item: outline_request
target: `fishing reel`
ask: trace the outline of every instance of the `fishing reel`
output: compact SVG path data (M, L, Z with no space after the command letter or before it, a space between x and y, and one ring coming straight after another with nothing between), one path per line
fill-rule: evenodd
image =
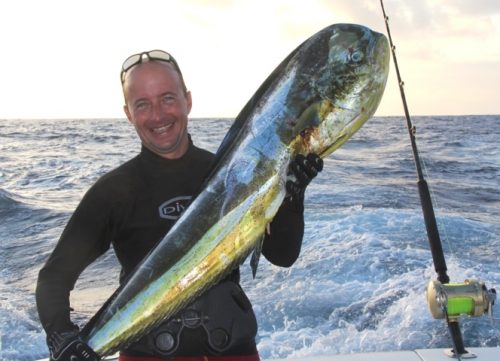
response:
M445 350L445 354L449 357L461 360L462 358L466 359L475 358L476 355L465 350L459 329L459 319L462 315L466 315L474 317L479 317L488 313L492 323L494 322L493 313L493 306L496 300L496 290L492 288L488 290L484 283L474 280L466 280L462 283L456 283L444 284L435 280L429 282L427 289L427 299L430 311L432 315L435 319L446 319L452 340L453 346L453 350Z
M434 280L429 282L427 290L427 298L430 311L432 315L435 319L440 319L447 318L451 321L458 319L462 315L467 315L477 317L487 314L493 319L493 313L492 309L496 299L496 289L490 289L488 290L484 283L481 283L476 280L466 280L462 283L455 283L443 284L438 281Z

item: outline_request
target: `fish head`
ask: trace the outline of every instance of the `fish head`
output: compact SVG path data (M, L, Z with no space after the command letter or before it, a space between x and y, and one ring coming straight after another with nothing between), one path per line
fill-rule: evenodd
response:
M390 54L389 44L385 36L361 25L349 24L335 24L321 31L304 43L301 50L296 55L296 79L300 79L289 93L288 102L290 107L296 107L293 114L299 114L294 123L292 146L298 153L316 153L325 158L343 144L375 113L384 92L389 70Z

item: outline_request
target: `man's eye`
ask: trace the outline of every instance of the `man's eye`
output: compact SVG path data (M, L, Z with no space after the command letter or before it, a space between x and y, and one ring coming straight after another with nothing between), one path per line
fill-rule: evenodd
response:
M149 104L145 102L141 102L136 104L136 109L142 111L147 110L149 106Z
M162 98L163 103L169 104L175 101L175 97L172 95L167 95Z

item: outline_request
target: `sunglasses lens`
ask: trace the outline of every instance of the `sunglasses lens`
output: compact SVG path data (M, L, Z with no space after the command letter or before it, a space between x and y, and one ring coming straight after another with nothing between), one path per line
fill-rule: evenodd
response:
M127 71L133 66L140 62L140 61L142 54L134 54L125 60L122 67L122 71L125 72Z
M160 50L153 50L147 53L147 55L152 59L158 60L162 60L168 62L172 61L173 59L170 54Z

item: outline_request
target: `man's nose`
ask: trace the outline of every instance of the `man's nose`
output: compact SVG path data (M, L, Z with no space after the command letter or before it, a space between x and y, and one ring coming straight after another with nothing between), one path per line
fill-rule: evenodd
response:
M158 121L162 119L163 114L163 110L161 104L158 102L154 102L152 106L152 111L151 116L153 120Z

